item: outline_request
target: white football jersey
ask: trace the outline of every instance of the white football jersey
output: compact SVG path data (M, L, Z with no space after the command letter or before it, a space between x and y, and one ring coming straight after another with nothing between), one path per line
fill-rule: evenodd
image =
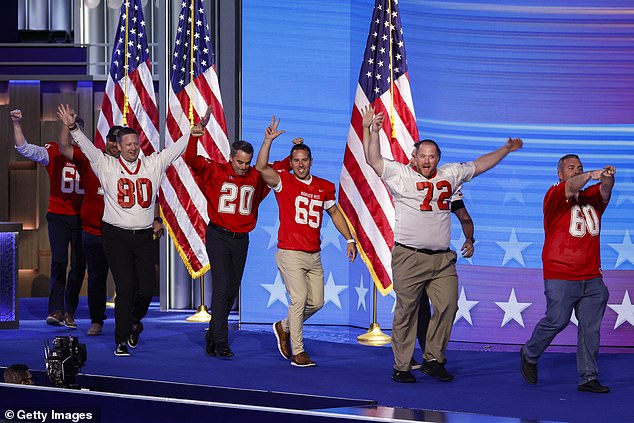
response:
M408 246L433 250L444 250L449 248L451 228L451 203L453 195L460 189L462 184L472 178L475 171L475 166L473 162L463 163L450 163L437 168L436 174L430 179L425 178L411 166L390 160L384 159L384 170L381 177L393 197L395 209L395 224L394 233L395 241Z
M131 230L146 229L152 227L154 216L154 206L162 178L168 166L185 151L189 136L184 136L177 142L160 152L156 152L146 157L139 157L134 163L130 163L121 158L117 158L104 154L79 130L71 132L73 138L90 161L92 169L99 180L104 192L104 212L102 220L107 223L120 228Z

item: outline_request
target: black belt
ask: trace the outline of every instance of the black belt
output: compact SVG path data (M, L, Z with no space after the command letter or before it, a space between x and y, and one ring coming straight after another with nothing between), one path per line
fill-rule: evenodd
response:
M140 235L149 233L153 233L153 228L135 229L127 229L121 228L117 226L112 225L106 222L102 222L104 227L108 227L115 230L122 231L133 234L134 235Z
M402 244L398 242L395 242L395 246L399 246L419 253L429 254L430 255L444 253L448 252L451 250L449 248L442 250L432 250L424 248L417 248Z
M215 224L210 221L209 223L209 227L211 227L234 238L241 239L239 238L244 238L248 236L248 233L241 233L233 232L223 227L219 226Z

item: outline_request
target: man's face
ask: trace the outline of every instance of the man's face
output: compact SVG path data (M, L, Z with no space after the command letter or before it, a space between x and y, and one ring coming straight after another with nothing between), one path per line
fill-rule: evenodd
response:
M419 146L418 150L414 150L413 160L417 170L421 174L425 177L428 178L435 173L438 164L440 159L435 145L425 142Z
M572 157L564 160L562 164L562 170L558 172L558 176L561 181L565 181L579 174L583 173L583 166L580 161L580 160L574 157Z
M106 154L114 157L118 157L120 153L118 146L118 144L116 138L112 140L108 139L106 141L106 147L105 152Z
M134 162L138 158L140 151L140 145L138 137L136 134L127 134L122 136L121 143L117 143L118 149L123 159L129 162Z
M312 165L312 158L309 157L309 153L305 150L295 150L292 154L290 160L291 168L298 179L305 180L309 178L310 174L310 169Z
M237 150L235 155L230 155L230 162L233 169L235 173L239 176L243 176L250 170L253 153L247 153L241 150Z

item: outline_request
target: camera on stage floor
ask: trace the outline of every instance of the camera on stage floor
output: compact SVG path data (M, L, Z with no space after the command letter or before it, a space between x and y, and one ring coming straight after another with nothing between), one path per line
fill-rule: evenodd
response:
M78 342L78 338L71 336L58 336L54 338L51 346L47 339L44 346L45 353L46 371L49 379L52 384L57 387L70 388L78 388L75 379L87 359L86 345Z

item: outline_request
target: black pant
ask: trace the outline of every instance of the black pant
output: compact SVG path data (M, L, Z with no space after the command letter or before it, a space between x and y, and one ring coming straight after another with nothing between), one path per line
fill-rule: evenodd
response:
M153 295L156 279L154 264L153 228L133 231L119 228L103 222L103 248L113 276L116 289L115 312L115 342L118 344L126 341L131 331L131 324L139 322L146 315Z
M246 260L249 242L248 233L238 238L209 224L206 233L206 247L211 267L212 279L212 298L211 302L212 312L212 317L209 328L214 344L226 343L228 339L228 317L234 302L238 294Z
M48 314L59 311L75 312L79 301L79 295L85 274L86 265L81 243L81 221L78 215L70 216L51 213L47 213L48 231L51 252L50 291L48 306ZM68 253L69 243L71 252L70 261L70 270L66 276L68 262Z
M423 289L420 296L419 303L420 301L419 307L417 329L417 337L420 347L424 355L426 340L426 336L431 316L431 311L429 302L429 298L426 293L425 289Z
M91 323L98 323L102 324L106 318L105 311L106 307L107 285L107 279L109 267L107 259L103 250L103 241L101 236L97 236L84 231L82 233L82 243L85 255L88 271L88 303Z

